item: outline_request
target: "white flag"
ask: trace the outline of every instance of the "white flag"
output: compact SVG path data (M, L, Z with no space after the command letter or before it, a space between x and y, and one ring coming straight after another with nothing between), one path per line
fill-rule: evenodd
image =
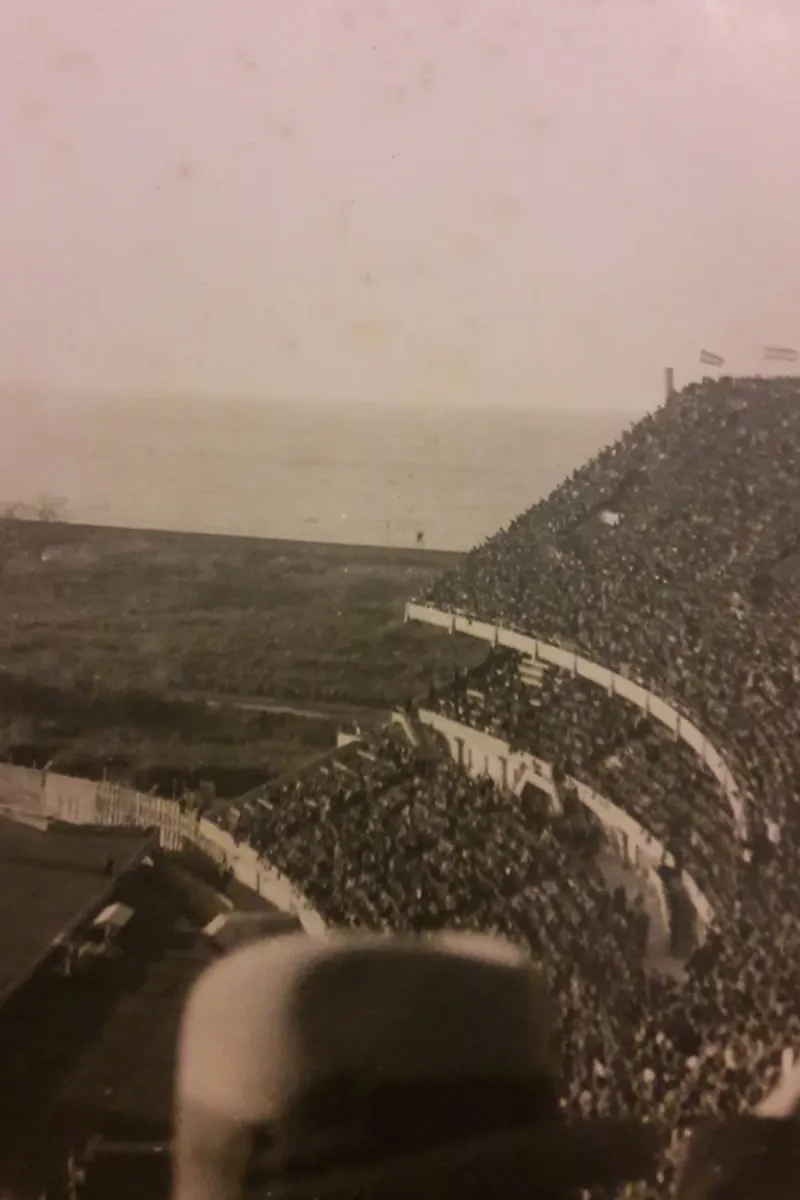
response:
M721 367L724 363L724 358L705 350L701 350L700 357L701 363L718 367Z

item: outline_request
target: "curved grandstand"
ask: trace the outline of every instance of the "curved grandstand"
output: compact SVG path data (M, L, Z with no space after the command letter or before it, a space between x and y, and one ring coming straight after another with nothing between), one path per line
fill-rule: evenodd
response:
M298 778L253 793L218 819L302 893L326 923L418 931L449 927L494 930L530 944L558 998L566 1109L601 1115L656 1117L681 1127L705 1115L749 1107L776 1078L782 1047L800 1039L800 883L797 878L799 749L793 738L800 674L797 661L800 482L800 380L724 379L691 386L637 424L545 499L470 554L459 571L441 577L407 614L491 643L481 667L433 687L424 705L368 739L357 739ZM653 971L641 901L619 887L612 900L603 861L609 846L628 860L663 901L682 972Z
M527 940L547 964L561 999L567 1103L605 1113L650 1112L680 1122L752 1103L774 1077L781 1048L800 1034L800 889L794 868L798 839L796 805L800 752L793 736L800 681L797 659L800 484L800 380L707 380L674 395L545 499L470 554L459 571L442 577L417 602L445 626L482 622L497 643L475 675L438 688L426 707L551 763L556 781L572 777L608 798L656 837L677 866L687 869L717 915L711 934L690 956L681 982L643 973L631 919L610 920L590 854L594 827L580 812L556 819L537 814L501 780L471 779L445 758L435 762L387 733L367 753L375 759L376 783L334 772L309 790L267 799L247 818L259 845L310 898L329 920L417 929L449 924L495 928ZM636 681L653 699L643 706L606 681L568 669L571 654L600 665L621 680ZM565 668L514 647L506 633L523 635L564 652ZM691 739L660 717L659 701L685 720Z

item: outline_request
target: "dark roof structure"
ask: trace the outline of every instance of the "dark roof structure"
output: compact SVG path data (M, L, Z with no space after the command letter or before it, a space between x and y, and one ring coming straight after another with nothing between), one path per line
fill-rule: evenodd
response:
M93 916L117 887L120 877L138 865L157 844L157 834L143 829L87 828L54 823L45 830L0 817L0 1007L53 950L54 943Z
M173 1071L178 1028L186 995L198 973L217 955L210 941L184 916L172 890L164 884L157 852L152 865L127 871L114 888L114 900L132 908L134 915L115 941L119 955L66 979L43 967L0 1008L0 1060L5 1088L0 1090L0 1125L6 1134L0 1149L0 1187L39 1195L44 1187L60 1195L68 1148L84 1146L93 1136L137 1142L169 1138L171 1129ZM163 1193L160 1183L141 1193L156 1198ZM115 1172L110 1194L118 1195L119 1173Z
M187 993L200 972L217 956L214 946L176 910L171 896L161 889L156 871L134 876L127 890L138 914L123 947L130 972L127 984L81 1058L62 1081L57 1100L63 1125L80 1134L99 1133L106 1137L128 1140L168 1137L171 1129L173 1072L179 1026Z

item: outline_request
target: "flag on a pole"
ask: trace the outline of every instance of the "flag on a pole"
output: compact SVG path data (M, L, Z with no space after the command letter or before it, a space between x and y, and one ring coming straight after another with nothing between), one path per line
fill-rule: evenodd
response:
M701 363L718 367L721 367L724 363L724 358L705 350L701 350L700 357Z
M766 346L764 352L764 360L795 362L798 358L798 352L792 348L771 346Z

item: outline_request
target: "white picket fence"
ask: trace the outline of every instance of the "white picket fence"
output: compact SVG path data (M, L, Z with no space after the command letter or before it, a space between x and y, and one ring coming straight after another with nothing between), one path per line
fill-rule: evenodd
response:
M100 782L0 763L0 814L30 823L39 820L44 828L48 819L83 825L155 828L159 830L161 847L166 850L181 850L189 841L222 867L230 867L238 880L280 910L297 916L306 932L312 936L325 936L325 924L303 895L280 873L250 847L236 842L230 834L195 813L183 812L178 802L139 792L108 781Z
M166 850L180 850L186 840L194 841L197 835L199 820L196 814L183 812L176 801L168 800L149 794L143 794L106 781L96 786L94 816L91 823L110 826L158 827L161 847Z

